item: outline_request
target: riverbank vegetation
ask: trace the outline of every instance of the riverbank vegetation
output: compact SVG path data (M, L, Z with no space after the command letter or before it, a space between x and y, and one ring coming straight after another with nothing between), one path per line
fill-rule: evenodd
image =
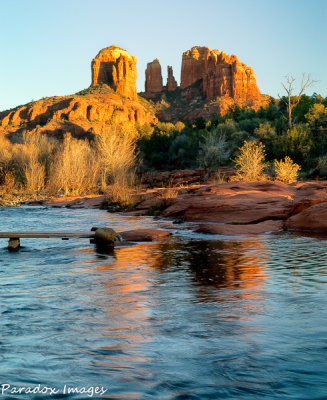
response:
M172 124L158 124L150 133L148 129L141 130L138 144L143 160L143 168L150 169L165 170L202 167L209 169L215 169L222 165L231 165L245 141L249 142L256 141L261 143L265 146L266 162L273 167L275 159L280 160L287 156L302 167L302 173L304 177L311 178L317 176L323 172L323 167L326 163L327 149L327 99L315 94L311 96L302 95L296 106L292 110L292 125L289 129L288 97L283 97L278 100L271 98L268 106L255 111L247 107L241 108L237 106L232 107L226 115L222 117L215 116L207 123L201 116L192 122L186 122L182 130L179 123L178 129Z
M78 195L93 193L104 193L114 202L119 202L128 205L130 198L130 188L135 186L143 174L180 169L194 169L201 168L208 172L208 176L218 171L219 181L223 182L224 178L219 171L219 167L225 166L236 169L232 180L254 180L273 179L288 183L295 181L299 173L302 179L323 178L327 176L327 99L315 94L311 96L302 95L292 110L292 124L290 129L288 106L289 98L271 99L268 106L257 111L248 108L232 107L224 117L214 116L207 122L201 116L194 121L171 123L160 122L155 126L146 125L137 127L137 133L132 135L119 127L109 126L102 134L87 138L74 138L68 133L60 139L39 135L22 134L7 138L0 134L0 196L5 204L43 196Z
M128 202L128 191L135 179L136 144L135 139L117 129L112 128L93 140L73 138L70 134L65 134L62 141L43 135L34 135L24 134L20 137L15 137L12 141L0 135L0 196L4 204L14 204L25 200L42 196L70 196L94 193L105 193L115 201Z

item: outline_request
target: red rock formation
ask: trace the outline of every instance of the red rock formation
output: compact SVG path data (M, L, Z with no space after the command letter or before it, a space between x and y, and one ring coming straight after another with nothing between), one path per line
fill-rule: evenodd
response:
M163 88L161 69L160 63L157 57L154 61L147 64L147 68L145 72L146 79L145 82L145 89L146 93L157 93L162 91L164 89Z
M177 82L174 77L173 74L173 70L171 66L168 66L167 69L167 74L168 72L167 79L167 85L166 87L168 91L173 91L177 89Z
M136 68L137 58L131 55L124 50L114 45L107 48L103 48L93 60L91 65L92 73L92 82L91 86L95 86L102 82L107 84L115 91L126 97L133 99L137 98L136 82L137 76L137 72Z
M256 84L256 77L252 69L239 61L235 55L229 56L223 52L216 50L212 50L207 47L193 47L192 49L183 53L181 75L181 88L183 89L191 85L201 79L203 94L207 100L213 99L219 96L229 97L241 104L253 105L259 100L261 100L261 94Z

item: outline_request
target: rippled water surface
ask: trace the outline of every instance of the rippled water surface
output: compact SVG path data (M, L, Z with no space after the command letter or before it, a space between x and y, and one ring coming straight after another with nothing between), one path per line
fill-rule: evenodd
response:
M15 395L0 394L0 398L9 399L63 398L62 386L77 387L103 386L107 391L103 397L96 395L92 398L129 399L311 399L327 399L326 373L327 369L327 243L325 239L296 236L286 234L230 237L195 235L175 226L145 218L113 216L103 211L32 208L1 209L1 230L88 230L93 226L111 226L120 231L148 226L159 227L169 226L176 234L161 242L140 244L136 246L118 248L110 255L98 254L86 239L63 241L58 239L22 240L23 247L19 253L7 253L7 240L0 239L0 383L33 387L38 384L60 389L58 396ZM80 399L91 398L86 395L69 394L65 397Z

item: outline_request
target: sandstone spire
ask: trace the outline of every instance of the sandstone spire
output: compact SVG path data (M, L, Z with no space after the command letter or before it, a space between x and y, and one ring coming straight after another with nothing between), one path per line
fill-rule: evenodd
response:
M110 47L102 49L93 60L91 65L92 73L92 86L95 86L102 82L106 83L115 91L129 98L133 99L137 98L136 82L137 74L136 66L137 58L131 55L124 50L116 46L112 45Z
M167 90L169 91L173 91L177 89L177 83L173 75L173 70L171 66L168 66L167 69L168 74L167 77Z
M162 91L164 89L163 88L161 69L160 63L157 57L154 61L147 64L147 68L145 72L146 79L145 82L145 92L157 93Z

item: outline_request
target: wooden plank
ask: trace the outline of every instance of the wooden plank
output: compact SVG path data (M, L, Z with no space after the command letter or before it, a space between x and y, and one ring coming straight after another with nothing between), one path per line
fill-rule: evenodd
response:
M27 232L0 232L0 238L94 238L94 233L88 232L44 232L34 231L31 231Z

